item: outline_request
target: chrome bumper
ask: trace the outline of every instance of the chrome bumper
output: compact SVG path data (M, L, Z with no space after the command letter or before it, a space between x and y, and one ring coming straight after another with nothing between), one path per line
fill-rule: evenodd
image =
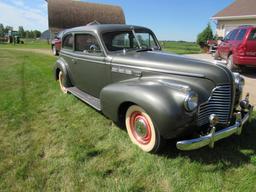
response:
M208 145L211 148L213 148L215 142L230 136L234 134L240 135L242 131L243 126L251 117L253 110L253 106L249 105L249 106L242 118L242 116L241 112L236 113L236 120L234 125L228 127L221 130L217 132L214 131L216 130L215 126L213 126L209 134L201 137L189 140L178 141L176 144L176 147L180 150L181 150L185 151L198 149Z

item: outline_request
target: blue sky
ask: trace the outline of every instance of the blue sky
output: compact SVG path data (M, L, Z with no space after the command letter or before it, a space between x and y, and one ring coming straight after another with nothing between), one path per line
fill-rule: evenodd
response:
M152 29L160 40L176 40L195 41L197 34L206 26L209 21L210 17L233 2L235 0L160 0L156 1L144 0L87 0L87 2L92 2L118 5L122 7L125 13L127 24L142 25ZM48 28L47 7L47 3L43 0L0 0L0 23L13 26L16 28L20 25L23 25L25 29L38 29L42 31ZM215 23L211 22L214 29Z

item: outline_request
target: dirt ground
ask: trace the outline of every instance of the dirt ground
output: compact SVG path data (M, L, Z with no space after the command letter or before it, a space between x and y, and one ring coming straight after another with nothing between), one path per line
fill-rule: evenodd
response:
M250 92L250 101L255 107L256 105L256 69L249 68L244 72L242 74L245 80L245 85L243 95L246 95L246 93ZM215 63L218 62L225 64L225 61L218 61L214 60L212 56L209 54L192 54L188 55L185 55L191 57L208 61Z
M53 55L50 49L40 49L26 48L25 49L19 48L0 48L0 50L2 49L7 50L11 50L24 51L34 53L40 53L49 55Z

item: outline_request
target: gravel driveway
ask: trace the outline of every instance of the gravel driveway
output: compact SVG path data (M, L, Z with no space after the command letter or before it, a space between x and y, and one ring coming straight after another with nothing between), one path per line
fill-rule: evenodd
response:
M246 94L248 91L250 94L250 101L255 107L256 105L256 69L249 68L242 74L245 80L245 85L243 95L247 95ZM212 62L214 63L219 62L225 64L225 61L218 61L214 60L212 56L209 54L192 54L188 55L185 55L194 58L195 58Z

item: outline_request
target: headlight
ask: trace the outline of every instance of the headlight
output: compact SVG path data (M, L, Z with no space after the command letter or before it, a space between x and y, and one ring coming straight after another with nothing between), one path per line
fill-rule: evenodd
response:
M184 102L184 106L186 110L190 112L195 110L197 108L198 104L198 97L196 93L192 91L190 91L186 96Z
M233 73L235 82L236 88L240 90L238 91L242 91L244 84L244 78L238 73Z

